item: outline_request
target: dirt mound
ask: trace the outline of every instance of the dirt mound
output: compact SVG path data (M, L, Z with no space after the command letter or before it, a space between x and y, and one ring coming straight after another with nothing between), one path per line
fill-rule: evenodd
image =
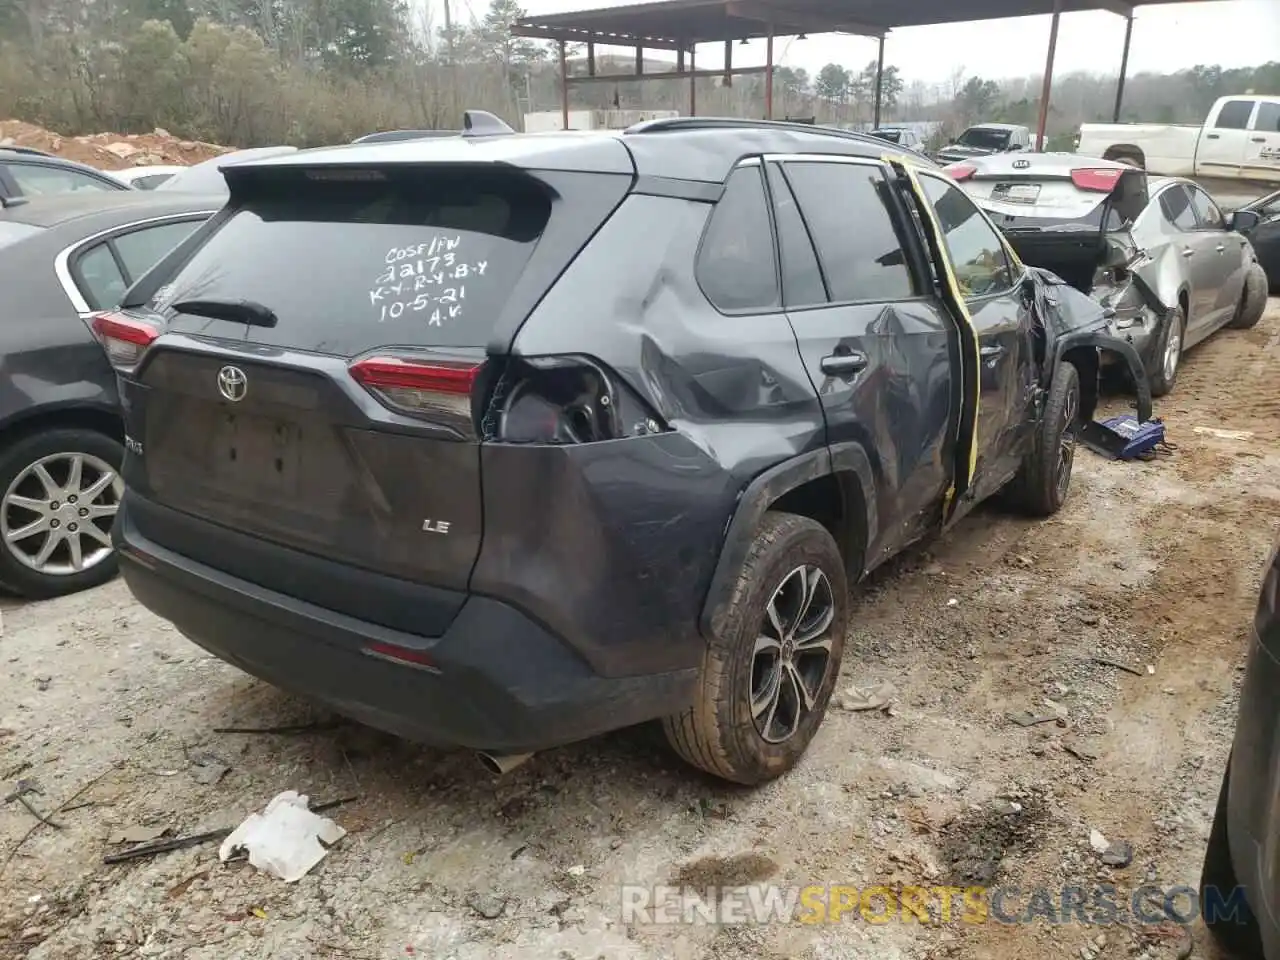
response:
M18 146L29 147L106 170L118 170L138 166L165 164L190 165L226 152L229 148L198 141L182 140L157 127L153 133L124 135L105 133L71 137L58 134L33 124L12 120L0 122L0 146Z

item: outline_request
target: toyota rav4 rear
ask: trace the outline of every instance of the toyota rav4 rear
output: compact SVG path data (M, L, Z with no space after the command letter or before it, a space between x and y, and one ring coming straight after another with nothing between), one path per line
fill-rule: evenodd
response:
M673 644L696 637L697 610L666 610L643 586L651 571L608 539L614 518L594 510L581 473L608 470L607 440L630 438L655 446L650 456L689 457L676 438L617 379L585 357L559 356L517 361L489 342L527 314L632 185L632 166L624 148L612 139L574 151L576 171L549 155L538 172L467 162L468 143L436 150L433 163L307 165L300 160L228 170L232 202L133 291L123 310L97 317L96 329L120 374L128 433L128 501L114 529L127 581L138 598L208 650L256 675L327 702L342 712L423 741L516 753L677 711L689 702L694 653L672 661ZM601 577L641 578L633 603L600 592ZM666 617L683 617L682 635Z

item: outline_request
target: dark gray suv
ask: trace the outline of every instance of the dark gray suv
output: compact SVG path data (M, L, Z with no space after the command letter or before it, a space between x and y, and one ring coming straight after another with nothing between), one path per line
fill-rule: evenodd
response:
M914 540L950 524L997 490L1036 515L1055 512L1068 492L1075 424L1092 413L1100 346L1136 354L1106 337L1102 310L1054 278L1023 266L974 203L927 160L897 156L883 140L798 125L697 119L656 121L614 134L473 135L315 150L227 168L229 205L134 287L121 310L96 323L119 372L127 425L126 495L113 532L127 581L140 601L225 661L373 725L421 740L481 750L500 769L531 752L658 717L683 757L722 778L753 784L782 774L798 760L821 722L841 664L850 585Z

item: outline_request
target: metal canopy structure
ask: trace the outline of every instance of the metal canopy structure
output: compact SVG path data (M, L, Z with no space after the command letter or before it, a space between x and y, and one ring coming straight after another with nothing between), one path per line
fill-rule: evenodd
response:
M1190 2L1197 0L660 0L653 2L523 18L511 26L515 35L558 42L560 49L563 124L568 127L570 86L581 83L634 81L640 79L690 79L690 114L697 114L694 87L697 78L763 73L765 77L765 115L772 120L773 39L812 33L843 33L879 39L874 119L878 125L881 113L881 84L886 36L896 28L1043 15L1052 16L1037 131L1037 149L1043 148L1060 15L1067 13L1107 10L1127 20L1114 117L1119 121L1135 7ZM595 68L596 45L635 47L637 73L598 75ZM766 66L735 69L732 65L732 43L752 39L766 40ZM644 75L643 51L647 49L674 51L677 55L676 71ZM719 69L695 69L695 46L710 42L724 43L724 67ZM566 49L568 43L586 43L588 75L568 77Z

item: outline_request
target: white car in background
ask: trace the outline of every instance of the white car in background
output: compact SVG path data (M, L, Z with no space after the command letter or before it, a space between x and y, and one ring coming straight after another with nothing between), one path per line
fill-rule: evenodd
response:
M122 170L110 171L112 176L135 189L144 190L151 190L188 167L181 165L145 165Z
M1250 328L1259 321L1266 307L1267 278L1245 233L1260 222L1259 213L1242 211L1226 216L1206 191L1186 178L1150 177L1144 170L1119 161L1090 159L1066 152L973 157L944 168L1005 235L1023 262L1049 270L1111 311L1111 333L1134 346L1145 364L1153 397L1172 391L1184 350L1199 343L1223 327Z

